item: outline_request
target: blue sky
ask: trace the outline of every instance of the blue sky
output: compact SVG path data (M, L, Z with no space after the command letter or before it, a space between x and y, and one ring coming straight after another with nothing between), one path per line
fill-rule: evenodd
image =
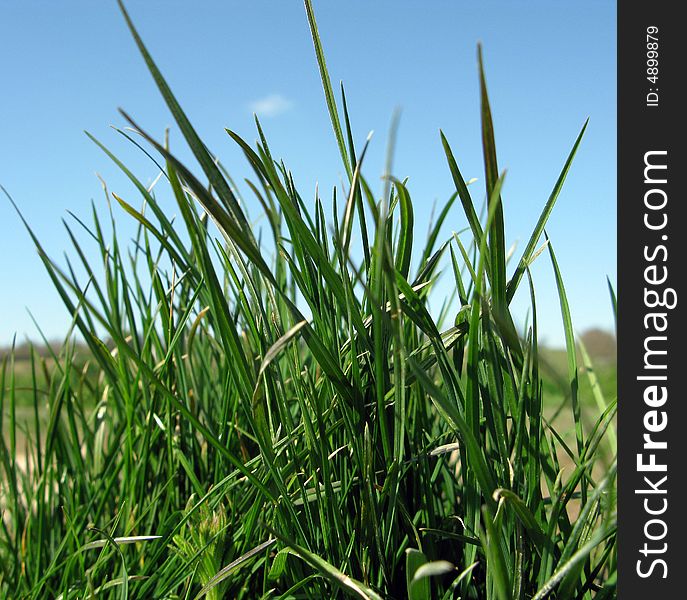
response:
M598 0L567 2L505 0L500 2L315 0L315 9L332 80L344 82L358 148L371 129L375 131L365 172L373 184L381 173L389 124L395 107L402 111L393 173L406 178L416 206L417 235L424 236L434 200L442 204L454 190L439 139L439 128L445 132L466 178L476 177L472 195L483 200L476 43L482 41L501 169L508 170L503 196L508 243L519 241L516 257L523 248L583 122L589 116L589 128L548 227L566 284L575 328L579 331L595 326L614 328L605 276L616 282L616 3ZM112 163L82 132L87 129L120 156L144 182L156 178L155 167L108 127L125 125L116 108L122 107L158 138L173 121L147 72L114 1L26 1L0 3L0 182L12 195L51 256L59 259L69 243L61 223L68 210L88 219L91 201L106 207L98 173L111 189L138 206L139 200ZM343 171L328 118L302 2L131 0L126 4L145 42L199 133L238 181L252 173L223 128L230 127L250 141L256 138L251 112L259 112L274 155L284 158L306 198L312 199L317 182L322 194L341 182ZM0 199L0 346L14 336L38 338L27 307L50 339L62 337L70 321L16 215L4 198ZM562 327L549 259L543 254L534 268L541 337L553 345L563 343ZM444 233L466 226L461 210L456 205ZM186 158L179 135L172 131L172 148ZM527 303L518 297L517 308L524 320ZM247 206L252 218L260 215L257 203ZM119 211L123 234L127 235L127 217Z

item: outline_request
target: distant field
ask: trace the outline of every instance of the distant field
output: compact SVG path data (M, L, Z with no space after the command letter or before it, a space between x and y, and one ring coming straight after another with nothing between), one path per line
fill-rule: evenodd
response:
M15 353L14 372L15 410L18 429L16 434L18 451L22 452L28 436L33 437L36 415L34 408L34 398L36 398L38 409L37 416L42 426L47 422L48 414L45 400L48 396L48 390L54 376L55 364L49 352L43 347L36 350L33 365L28 349L22 347ZM541 357L542 377L546 417L562 434L565 442L574 441L574 429L570 411L565 409L570 401L566 351L562 349L543 348ZM601 348L588 348L594 365L594 371L604 397L610 402L617 394L617 367L615 355L607 349L616 342L606 333ZM582 365L579 369L580 398L582 406L582 420L588 432L598 415L587 371ZM3 408L3 436L8 442L9 392L10 388L9 349L0 350L0 357L7 362L5 381L5 404ZM78 347L75 353L77 363L83 368L89 368L89 353L85 347ZM579 364L583 364L582 358L578 356Z
M40 347L36 348L33 353L26 347L20 347L15 351L13 360L9 349L0 350L0 363L3 369L0 373L4 394L0 394L2 398L2 430L5 443L10 444L10 415L13 401L16 418L17 430L15 434L18 454L24 454L27 442L31 444L36 428L36 418L45 434L44 426L47 422L49 409L47 403L51 386L58 386L60 379L54 358L48 349ZM90 357L86 348L77 348L75 354L74 371L86 369L95 372L89 362ZM88 399L90 391L86 388L83 395L84 399ZM73 374L80 376L81 372Z

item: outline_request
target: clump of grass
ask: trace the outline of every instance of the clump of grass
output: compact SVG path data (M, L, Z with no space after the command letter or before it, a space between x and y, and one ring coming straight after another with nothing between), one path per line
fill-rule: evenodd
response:
M209 585L226 564L230 562L228 552L231 546L229 542L229 534L228 511L221 505L211 510L207 503L202 503L195 509L193 495L186 506L190 516L180 530L173 538L173 542L180 554L187 563L195 565L194 569L197 581L203 586ZM208 590L207 596L209 600L223 599L226 583L219 582Z
M4 358L0 375L0 414L8 413L10 436L1 445L0 592L26 598L99 596L149 598L334 598L348 595L365 598L608 598L616 595L615 457L607 450L616 404L592 384L599 413L590 430L582 425L575 340L564 288L551 243L537 247L582 136L578 137L511 277L507 273L502 186L481 56L479 61L487 214L483 222L447 139L440 135L455 188L422 246L414 230L414 203L404 182L387 173L382 197L374 195L362 171L367 142L356 149L343 92L341 112L330 83L311 3L305 3L332 124L348 178L346 190L332 195L331 221L319 194L310 209L284 162L275 160L257 119L259 141L253 146L228 129L255 173L248 185L265 212L269 242L256 235L232 180L197 135L121 7L136 43L202 172L199 177L126 115L136 133L119 132L138 146L141 137L149 144L178 209L179 223L171 219L156 195L98 140L93 140L133 182L141 196L136 200L111 195L138 227L131 244L121 243L112 207L105 218L94 208L91 226L77 219L83 238L67 224L75 252L64 268L49 258L32 235L48 273L73 318L73 328L88 346L89 369L74 369L84 362L70 342L57 354L45 397L34 393L35 412L48 411L47 424L36 417L34 439L22 465L16 445L15 393L11 357ZM556 276L567 340L569 405L576 437L572 447L546 422L537 337L536 298L528 266L542 252L548 253ZM437 318L427 304L444 265L454 279L458 306L447 301ZM509 303L525 281L531 294L532 324L524 334L517 332ZM457 199L467 217L468 231L439 243L442 227Z

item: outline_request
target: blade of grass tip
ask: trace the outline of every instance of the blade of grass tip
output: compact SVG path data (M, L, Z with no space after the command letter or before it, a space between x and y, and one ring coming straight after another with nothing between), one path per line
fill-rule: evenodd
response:
M96 313L95 316L124 355L136 365L142 376L164 396L172 404L197 432L201 434L218 452L246 476L248 480L268 498L273 501L277 501L271 493L253 473L231 452L216 437L182 401L159 380L152 368L145 363L124 340L122 333L112 328L102 316ZM89 300L81 294L73 286L66 276L48 259L36 239L41 256L51 278L64 302L77 321L79 328L87 340L92 341L96 339L78 318L76 311L62 282L66 284L74 293L79 295L79 301L89 312L95 310ZM116 375L111 375L112 381L117 381ZM97 349L97 345L90 348Z
M292 542L284 535L272 531L273 535L283 541L292 551L296 555L318 571L324 578L329 580L336 585L341 586L348 594L352 593L365 600L382 600L381 596L373 590L361 582L350 577L319 556Z
M370 187L365 178L361 175L360 181L364 194L365 199L367 202L368 210L370 211L373 221L377 222L379 218L379 212L375 198L373 193Z
M287 346L299 333L302 328L308 324L304 319L292 327L273 344L266 353L259 370L251 402L254 410L256 423L265 440L270 439L267 435L267 424L265 415L266 411L265 402L260 402L264 395L260 393L263 380L263 374L272 362ZM266 450L268 453L271 449L266 442Z
M512 586L505 557L504 557L501 546L497 537L497 529L494 524L492 515L488 508L484 505L483 510L483 518L486 528L486 534L482 533L480 536L484 552L487 558L487 571L491 576L493 586L497 597L501 600L512 600Z
M2 480L3 484L0 489L5 497L4 485L6 480L8 489L7 494L7 504L11 503L12 522L9 526L17 533L21 528L20 522L21 518L19 510L21 493L17 481L16 432L15 395L15 350L16 334L14 334L9 353L2 356L2 364L0 368L0 434L2 438L0 442L0 458L6 475ZM10 403L8 428L10 436L9 448L5 441L5 432L3 420L5 408L6 378L8 369L10 378L9 387ZM12 536L7 534L7 543L14 558L14 569L18 571L20 561L19 542L18 535ZM4 513L1 521L4 529L8 526L9 518L5 519ZM6 195L10 195L3 189Z
M224 210L208 191L179 160L140 127L136 123L125 111L119 110L126 120L170 162L174 165L179 175L191 189L196 198L218 226L220 230L232 240L261 271L271 282L275 283L274 276L264 260L251 233L251 228L236 222L235 218Z
M394 179L393 182L398 194L401 212L400 214L401 222L401 227L397 244L396 263L396 268L406 280L409 274L413 243L413 233L414 219L412 202L407 189L400 181Z
M563 577L581 561L585 560L589 556L596 546L600 543L617 528L614 522L597 530L592 536L589 541L580 548L566 563L562 565L555 571L551 577L538 591L531 600L544 600L553 590Z
M381 225L382 214L387 219L392 211L390 202L391 196L391 178L398 134L400 124L401 112L400 108L396 107L392 114L387 141L384 170L382 179L384 184L382 200L382 207L378 221L378 226Z
M277 539L271 538L245 553L224 567L218 572L208 581L194 598L194 600L198 600L206 595L230 576L239 568L250 559L264 551L275 543Z
M155 201L154 197L148 190L118 158L101 142L87 131L85 131L86 136L98 146L118 167L129 179L139 191L143 197L147 206L151 208L159 220L166 235L170 237L174 244L172 244L165 238L161 238L155 232L155 228L151 230L179 264L184 264L179 256L179 251L184 255L184 245L172 224L166 217L164 213ZM150 158L165 176L169 179L168 175L149 153L135 140L130 136L120 130L115 128L115 130L125 136L127 140L134 144ZM70 213L75 219L85 227L76 216ZM186 256L186 262L190 262Z
M42 460L41 428L39 402L39 390L36 372L36 350L32 343L29 345L30 351L31 381L34 418L34 430L36 437L36 465L37 473L40 477L43 471ZM0 422L0 430L2 430L2 426Z
M440 135L442 143L447 159L452 177L465 214L478 247L484 234L469 191L460 171L448 142L443 132L440 129Z
M371 139L372 133L371 131L367 138L359 159L356 163L356 165L350 187L349 194L346 204L341 229L341 244L343 256L347 259L349 254L349 246L350 244L354 210L357 196L359 195L359 179L363 161ZM359 218L364 221L364 216L360 215Z
M467 355L465 362L466 383L465 392L465 420L470 436L465 438L464 443L472 437L472 443L477 447L472 458L466 443L467 463L474 469L475 465L479 465L481 469L487 469L487 461L482 442L480 428L481 410L479 376L479 367L481 348L479 341L480 321L486 302L483 296L484 279L488 257L486 236L483 235L476 244L479 248L479 257L471 305L468 330ZM476 532L479 528L481 500L470 479L467 480L465 519L469 527ZM488 204L489 208L486 225L486 230L490 228L500 197L500 190L505 176L505 172L498 180L491 195L494 201ZM491 505L496 506L492 495L497 477L489 473L490 487L485 487L484 482L480 481L479 472L475 472L483 494ZM474 562L476 549L468 545L464 553L464 560L468 563Z
M405 550L406 556L405 564L406 576L406 587L409 600L422 600L430 597L430 581L426 578L414 583L414 578L417 571L420 567L428 562L427 556L419 550L414 548L409 548Z
M587 118L570 152L551 193L541 213L516 269L507 287L507 303L511 302L526 268L530 263L531 256L543 232L556 202L583 137L589 121Z
M494 477L488 466L479 444L470 426L460 414L457 407L448 401L444 393L430 378L422 367L412 358L408 358L408 365L415 374L419 385L432 400L443 416L461 438L469 457L469 467L474 473L488 503L495 506L492 494L496 486Z
M583 366L592 390L592 394L595 400L600 413L603 414L607 408L607 403L602 390L591 359L581 337L576 341L581 355ZM617 447L617 440L615 428L611 423L609 430L607 440L609 445L610 457L615 454Z
M468 298L462 278L462 274L458 262L453 246L450 246L451 261L459 303L459 311L455 318L455 324L457 327L466 315L467 311L466 305L468 305Z
M546 232L544 232L548 244L548 248L556 280L565 335L568 370L568 378L570 386L572 407L575 427L578 456L582 455L584 448L584 442L578 394L579 390L578 371L575 338L567 296L558 264L555 255L553 247ZM583 503L586 499L586 492L583 486Z
M461 572L451 584L445 595L443 596L443 600L452 600L455 596L455 591L462 582L468 578L467 580L469 583L469 576L471 576L473 570L480 562L473 562Z
M529 507L539 507L541 498L541 476L543 471L545 477L549 477L547 470L542 464L546 453L542 451L542 438L546 439L543 432L542 405L539 369L538 324L536 294L530 269L526 268L526 272L528 280L532 313L532 330L530 351L531 357L528 377L531 383L531 390L528 399L527 413L529 417L529 429L527 437L529 442L528 452L529 456L523 468L526 478L527 486L527 493L526 500Z
M313 328L308 325L303 328L302 335L316 359L328 375L343 397L355 405L360 410L361 399L359 391L351 386L340 367L335 356L315 332ZM275 276L260 254L259 248L250 244L247 247L239 229L229 220L225 234L232 238L280 294L285 305L296 319L303 320L303 316L294 303L286 294L285 290L278 286ZM323 254L322 250L317 244L312 233L294 212L295 208L289 204L290 199L281 199L283 209L292 211L290 215L292 225L297 228L312 255ZM180 162L150 139L153 144L172 161L188 183L193 183L194 190L200 198L206 197L206 203L210 203L207 192L200 187L197 181ZM345 298L345 293L339 275L335 273L328 261L322 263L328 283L335 289L340 290L336 298ZM238 135L226 130L253 160L258 160L251 148ZM358 312L353 313L356 329L363 323ZM232 236L238 236L235 240Z
M177 253L173 246L171 246L164 235L140 212L129 204L115 193L111 192L112 195L120 206L126 212L137 221L146 229L162 244L172 257L180 259L174 262L178 264L186 264Z
M495 312L501 317L505 316L506 302L506 252L503 207L500 197L494 198L493 192L499 178L492 116L487 91L484 70L481 44L478 44L478 62L480 85L483 153L484 157L487 196L490 203L496 203L493 220L489 232L489 250L492 277L491 282Z
M474 270L473 266L465 248L456 232L453 232L453 238L456 243L458 247L464 262L465 267L470 275L471 287L477 284L477 275ZM466 301L469 297L471 295L467 292L465 292Z
M370 257L369 240L365 215L363 197L361 186L357 184L356 189L356 202L358 210L358 215L365 266L369 271L370 261ZM350 155L353 161L355 158L355 149L345 93L343 83L341 83L342 106L343 108Z
M613 568L616 552L616 542L614 541L606 544L598 559L595 559L597 564L584 575L586 580L579 591L579 597L583 597L583 594L589 594L593 590L597 590L594 600L604 600L608 597L606 593L609 589L605 587L614 579L615 570ZM602 574L605 582L601 587L598 583Z
M430 284L436 281L434 278L434 273L438 267L441 259L446 249L450 244L450 240L446 240L441 246L429 259L419 272L413 281L411 287L419 291L424 288L427 287L421 294L424 298L431 289Z
M345 298L345 292L340 274L336 273L324 251L315 238L312 232L304 222L289 198L282 194L278 194L280 204L289 227L294 230L293 236L298 236L298 244L304 247L312 260L317 260L323 276L334 292L334 297L342 302ZM260 160L248 145L241 138L231 131L227 130L229 134L242 148L251 161L256 161ZM367 339L359 312L352 311L353 322L363 341ZM274 276L268 268L265 275L270 281L274 281ZM294 316L300 320L299 312L295 312ZM266 267L258 265L261 271ZM306 328L306 333L310 332L310 328ZM306 340L311 339L308 334ZM284 298L289 303L288 298Z
M344 121L349 152L352 162L352 168L355 169L355 148L347 103L343 81L340 82L340 87L342 106L344 117Z
M312 38L328 111L339 149L349 180L351 182L353 175L351 158L348 154L341 127L337 108L328 71L317 25L311 0L304 0L304 4Z
M269 365L288 344L291 340L297 336L299 332L307 323L304 319L292 327L273 344L267 352L263 360L258 373L258 377L262 375Z
M466 367L467 371L466 394L466 420L471 428L474 435L478 439L480 435L480 415L479 365L481 349L479 342L479 321L482 314L483 304L485 300L483 296L484 276L487 258L487 239L483 236L480 241L479 258L471 309L467 347L468 353ZM496 184L491 193L487 223L487 230L491 226L500 200L500 192L505 176L505 171L497 180Z
M617 337L617 300L614 288L613 287L609 278L607 276L607 281L609 292L611 299L613 310L614 320L616 335Z
M13 487L17 487L16 480L16 469L17 465L16 456L16 431L17 427L16 416L16 373L15 364L16 342L16 332L13 336L9 354L10 358L10 362L9 403L9 426L9 444L12 466Z
M235 219L242 224L247 232L251 230L237 199L216 164L213 158L191 124L146 48L133 23L122 1L117 0L120 9L133 38L157 86L189 146L218 195L224 199Z
M442 226L459 193L454 192L445 204L436 221L431 227L430 231L428 232L426 244L420 261L420 268L423 266L431 254L435 245Z
M389 245L390 226L388 222L389 210L389 198L391 182L389 176L392 166L398 120L398 112L393 113L388 140L383 181L384 189L377 217L373 252L370 271L370 300L373 318L372 331L374 355L374 370L377 412L384 458L389 462L391 454L391 437L385 409L385 389L390 373L388 351L390 349L387 334L388 328L382 303L386 290L393 294L394 282L389 274L393 269L393 259Z
M606 492L611 483L615 481L615 477L617 469L617 464L615 461L611 466L605 478L594 490L587 503L582 506L579 516L562 552L559 561L559 565L564 565L567 560L571 557L579 542L585 538L584 531L586 526L593 527L595 518L593 515L593 510ZM572 569L564 579L561 584L560 592L562 597L566 597L571 596L575 585L580 581L579 575L583 567L578 563L577 567Z

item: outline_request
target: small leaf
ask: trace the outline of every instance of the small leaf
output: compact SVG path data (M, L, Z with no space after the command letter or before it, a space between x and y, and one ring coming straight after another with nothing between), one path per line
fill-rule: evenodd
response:
M272 581L278 580L283 574L286 568L287 560L288 557L291 552L289 548L282 548L276 555L273 560L272 565L268 574L268 579Z
M422 566L427 564L428 560L425 554L419 550L414 548L408 548L406 551L406 575L408 596L409 600L422 600L430 597L430 587L429 582L426 578L419 581L414 580L417 572Z

